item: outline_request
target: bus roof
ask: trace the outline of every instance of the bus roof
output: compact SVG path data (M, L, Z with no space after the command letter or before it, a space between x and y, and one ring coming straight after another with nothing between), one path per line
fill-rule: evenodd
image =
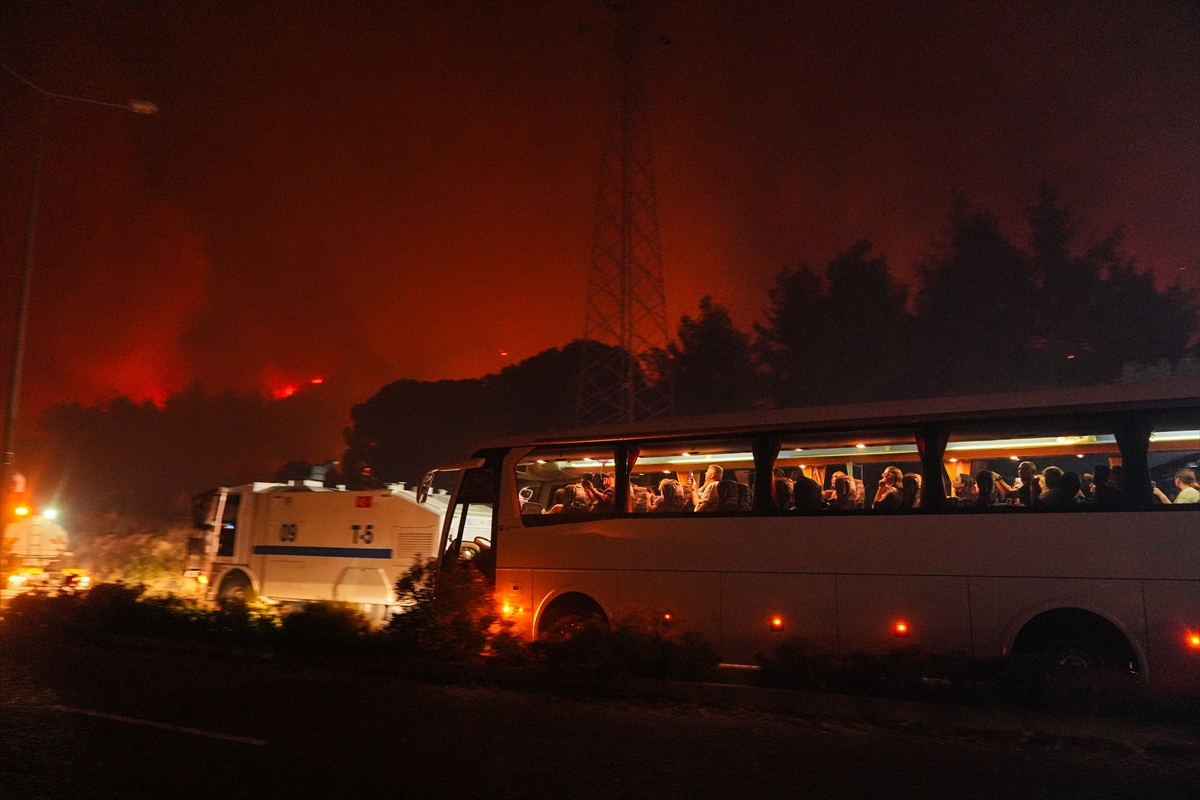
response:
M716 415L660 418L619 425L601 426L572 430L549 436L540 436L494 443L498 446L536 445L638 438L664 438L700 434L733 434L788 429L814 431L859 428L913 427L934 422L1032 421L1039 418L1098 417L1121 411L1177 411L1191 419L1200 414L1200 378L1159 382L1056 389L1027 392L962 396L764 410Z

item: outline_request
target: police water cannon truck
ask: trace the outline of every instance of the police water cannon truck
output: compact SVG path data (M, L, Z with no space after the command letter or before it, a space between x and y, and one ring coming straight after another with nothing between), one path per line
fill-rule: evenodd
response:
M416 492L399 483L383 489L360 491L324 487L320 481L305 480L282 483L255 483L211 490L193 500L195 533L189 541L184 574L197 580L205 598L220 601L256 599L285 604L327 600L355 603L369 618L382 619L396 606L395 582L417 562L436 557L448 496L444 491L433 491L419 504Z

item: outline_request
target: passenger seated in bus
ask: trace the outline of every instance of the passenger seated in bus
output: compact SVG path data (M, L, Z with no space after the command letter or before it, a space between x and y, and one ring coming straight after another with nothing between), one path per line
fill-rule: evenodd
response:
M631 483L629 500L632 513L647 513L650 511L652 502L654 498L654 493L651 489L635 484Z
M654 499L652 510L656 512L681 512L687 510L687 499L681 486L676 480L668 478L659 482L659 495Z
M566 495L565 488L560 488L555 491L553 501L554 499L553 505L543 513L550 514L554 514L561 513L564 506Z
M887 510L899 508L902 497L902 490L903 474L896 466L888 466L884 471L879 483L872 505L873 509Z
M1119 510L1123 505L1123 498L1120 489L1113 483L1111 468L1106 464L1097 464L1093 471L1093 502L1096 510L1110 511Z
M597 489L590 479L584 478L581 483L582 490L586 493L590 510L597 511L610 511L614 509L615 491L615 480L611 475L605 474L602 477L602 489Z
M712 464L706 470L704 483L698 487L693 487L693 498L696 512L709 512L719 510L721 505L718 489L721 482L724 471L720 465ZM690 479L694 481L694 476Z
M1044 469L1042 475L1042 483L1045 488L1041 494L1039 500L1043 505L1057 499L1062 478L1063 472L1059 467L1051 466Z
M966 473L961 473L954 480L952 486L955 496L963 507L973 505L975 497L976 489L974 480L970 474Z
M971 507L975 509L981 509L995 506L999 504L996 489L996 475L989 471L981 471L975 475L975 497Z
M1036 507L1043 491L1036 473L1036 467L1032 461L1022 461L1018 466L1018 479L1015 485L1010 485L1001 479L997 480L997 485L1004 494L1007 500L1011 500L1027 508Z
M782 468L774 468L773 473L773 494L774 510L779 511L789 511L794 505L793 489L793 482L787 478Z
M844 473L836 473L833 482L833 497L830 502L830 508L840 510L851 510L856 508L856 500L851 481Z
M1189 469L1180 469L1174 477L1174 483L1179 492L1173 502L1155 485L1154 493L1161 503L1185 505L1200 503L1200 492L1194 471Z
M736 483L736 511L747 513L752 510L752 494L749 485L741 483Z
M902 486L902 492L899 508L904 509L910 509L919 508L920 502L921 475L914 473L908 473L903 475Z
M1044 493L1040 501L1043 508L1056 511L1073 510L1075 506L1080 484L1078 475L1072 472L1063 472L1054 467L1048 467L1044 473L1047 484L1050 488Z
M797 470L797 474L794 476L792 488L794 509L798 511L812 512L822 510L824 503L821 487L816 481Z
M1084 473L1081 477L1081 488L1080 492L1082 502L1089 502L1093 499L1094 483L1094 475L1089 473Z

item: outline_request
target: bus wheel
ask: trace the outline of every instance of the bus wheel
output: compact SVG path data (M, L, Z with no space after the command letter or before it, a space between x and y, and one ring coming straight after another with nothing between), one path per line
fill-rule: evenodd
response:
M227 575L222 581L216 597L218 603L237 602L247 602L254 599L254 594L251 582L245 574L238 570Z
M1134 673L1138 672L1137 658L1132 646L1117 627L1097 614L1077 608L1063 608L1044 612L1029 621L1015 639L1012 650L1014 655L1040 658L1051 669L1074 670L1099 670L1112 668Z
M542 613L538 623L538 638L555 639L559 640L570 637L591 626L601 626L605 628L609 626L608 619L601 607L591 598L583 593L572 592L561 595L553 600Z

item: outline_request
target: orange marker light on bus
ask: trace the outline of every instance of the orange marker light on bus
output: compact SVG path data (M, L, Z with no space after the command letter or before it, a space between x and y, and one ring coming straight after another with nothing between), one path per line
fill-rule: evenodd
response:
M895 622L893 626L893 632L896 637L907 637L910 632L910 627L906 621L901 620Z
M30 509L26 506L19 506L14 509L15 515L20 516L26 516L30 514Z
M779 631L784 630L784 620L780 615L772 617L770 625L772 630Z
M1190 648L1194 650L1200 650L1200 633L1190 632L1187 637L1187 642Z

